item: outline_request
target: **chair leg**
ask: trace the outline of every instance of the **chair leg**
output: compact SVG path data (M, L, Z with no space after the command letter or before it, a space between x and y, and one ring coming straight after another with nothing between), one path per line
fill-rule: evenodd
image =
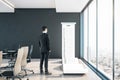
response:
M28 71L24 70L25 74L25 76L27 76L27 72Z
M34 75L34 71L32 70L26 70L32 72Z
M15 78L19 78L17 79L22 80L20 76L16 76Z
M32 72L34 75L34 71L33 70L25 69L24 68L25 74L26 75L27 75L27 71Z

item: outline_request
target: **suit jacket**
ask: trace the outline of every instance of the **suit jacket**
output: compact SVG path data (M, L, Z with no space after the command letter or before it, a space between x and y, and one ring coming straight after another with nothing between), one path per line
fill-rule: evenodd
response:
M39 45L41 52L48 52L50 49L49 42L49 38L47 33L43 33L40 35L39 44Z

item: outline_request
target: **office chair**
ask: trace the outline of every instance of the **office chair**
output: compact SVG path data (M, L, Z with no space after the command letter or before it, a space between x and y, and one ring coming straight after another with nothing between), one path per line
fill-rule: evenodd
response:
M16 56L17 58L17 50L11 50L5 49L1 52L3 53L3 58L10 59L8 62L8 66L2 67L5 68L10 68L14 67Z
M4 66L1 66L3 57L3 51L0 51L0 76L1 74L1 70L4 70L9 68L11 67L6 66L2 67Z
M23 68L21 69L25 71L25 75L27 75L27 71L32 72L34 75L34 71L29 69L25 68L27 63L30 63L31 61L31 55L33 51L33 45L31 45L28 51L28 48L26 48L24 47L25 52L23 61L21 61L25 63L22 64Z
M23 49L19 49L18 51L16 60L13 70L9 71L3 71L5 72L1 73L1 77L4 77L8 80L10 78L12 78L14 80L14 78L19 78L17 79L21 80L22 76L20 75L21 73L21 63L23 55Z
M2 51L0 51L0 75L2 76L1 72L1 68L2 58Z
M22 70L25 71L25 75L27 75L27 71L26 68L27 62L28 50L28 46L22 47L23 49L23 56L21 66L22 66Z
M1 67L2 59L2 51L0 51L0 65Z
M2 76L1 72L2 74L2 70L5 70L7 68L5 67L1 67L3 56L3 51L0 51L0 76Z
M1 72L2 74L2 70L3 70L7 67L1 67L3 56L3 51L0 51L0 76L2 76Z

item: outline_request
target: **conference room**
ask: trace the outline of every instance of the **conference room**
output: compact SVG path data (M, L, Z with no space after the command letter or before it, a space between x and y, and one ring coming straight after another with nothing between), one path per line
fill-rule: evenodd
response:
M74 80L120 80L120 51L120 37L119 39L120 30L119 26L120 16L119 17L120 11L120 1L118 0L0 0L0 58L0 80L67 80L65 79Z

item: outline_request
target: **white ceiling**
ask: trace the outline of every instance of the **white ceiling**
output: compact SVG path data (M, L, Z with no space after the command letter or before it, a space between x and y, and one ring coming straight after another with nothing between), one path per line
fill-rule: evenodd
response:
M11 3L16 7L14 8L55 8L55 0L7 0Z
M9 11L13 12L14 10L14 8L55 8L56 10L56 12L65 12L63 13L68 12L66 13L71 12L81 12L88 2L92 0L0 0L0 13L3 12L11 12ZM1 1L7 2L6 1L12 4L14 7L13 9L11 8L7 5L2 3Z
M56 12L81 12L83 9L87 4L90 0L55 0L56 4Z

